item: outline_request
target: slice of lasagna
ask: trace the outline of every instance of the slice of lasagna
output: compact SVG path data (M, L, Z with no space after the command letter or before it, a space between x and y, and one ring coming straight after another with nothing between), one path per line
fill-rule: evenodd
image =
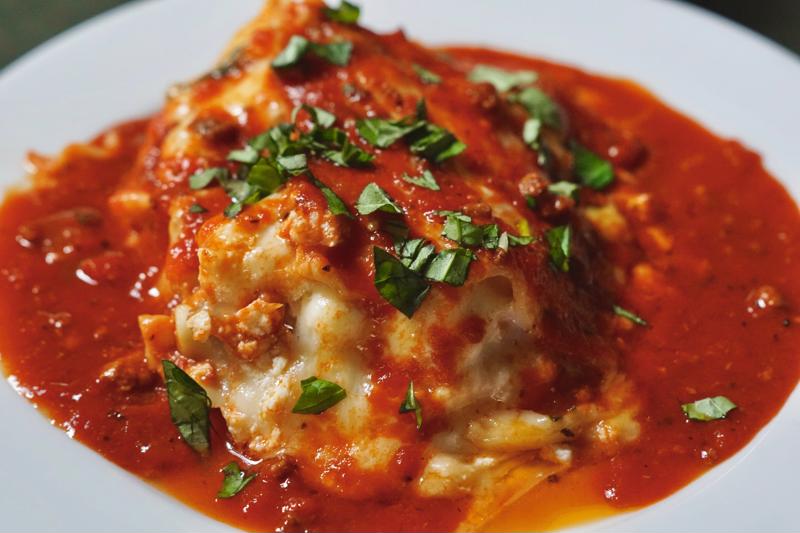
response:
M357 500L411 493L422 498L457 498L471 502L460 527L473 530L521 493L547 477L569 468L577 455L610 454L637 436L636 404L606 331L612 323L607 284L613 273L596 250L597 230L614 233L619 215L596 194L615 177L611 166L581 144L573 124L580 120L529 72L512 72L486 67L466 68L445 55L408 41L401 33L379 36L356 25L357 10L346 3L333 10L316 1L274 0L234 38L218 67L195 81L172 88L163 111L154 120L136 170L110 200L133 252L162 236L150 226L154 214L169 218L168 251L158 287L170 311L139 318L148 358L155 369L170 361L166 385L183 384L183 395L207 394L212 406L220 409L233 440L248 454L269 464L289 466L320 493ZM173 396L173 415L187 443L202 451L207 442L207 425L197 413L184 413Z

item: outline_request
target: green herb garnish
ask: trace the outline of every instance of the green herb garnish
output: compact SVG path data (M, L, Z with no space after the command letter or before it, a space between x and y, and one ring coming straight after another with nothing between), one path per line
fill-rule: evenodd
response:
M434 73L415 63L412 66L412 67L422 83L425 84L437 84L441 83L442 79L440 76Z
M700 421L711 421L725 418L729 412L737 407L733 402L724 396L717 396L715 397L709 397L690 403L682 404L681 408L688 419Z
M416 426L418 430L422 428L422 408L415 395L413 381L410 381L404 400L401 404L399 411L401 414L414 411L416 420Z
M613 310L616 315L623 317L629 320L635 324L641 326L645 327L649 325L647 321L632 312L625 309L617 305L613 305Z
M564 272L569 272L569 265L571 241L571 229L569 225L558 226L551 229L546 232L546 238L548 242L550 258L553 265L560 270Z
M402 177L403 180L414 185L438 192L440 188L432 172L428 170L424 170L420 176L416 177L404 173Z
M327 7L323 8L324 15L330 20L346 24L357 24L360 14L360 7L345 0L342 0L338 8Z
M189 207L188 211L193 214L200 214L208 212L208 210L204 207L198 203L194 203L193 205Z
M593 189L600 190L606 187L612 183L614 179L614 171L611 163L600 157L594 153L577 143L573 143L574 169L575 174L580 180L582 184Z
M248 475L240 469L239 465L235 462L229 462L221 471L224 475L223 483L217 494L217 498L221 498L225 499L233 497L246 487L258 474L254 474Z
M374 284L380 295L401 312L410 318L421 304L430 289L429 285L421 275L405 265L398 259L381 248L374 247L373 251L375 270Z
M386 148L402 138L407 142L412 153L438 163L457 155L466 149L466 145L461 142L449 131L427 121L424 101L419 101L416 116L405 117L399 120L393 120L374 118L359 120L356 125L359 133L367 142L380 148Z
M534 87L527 87L516 93L509 95L509 101L517 103L523 106L531 117L538 119L545 125L555 128L561 128L561 118L558 105L545 93L539 89Z
M486 65L479 64L474 67L468 75L468 79L473 82L478 83L484 82L492 84L498 92L504 93L516 87L533 83L539 78L536 72L527 70L515 71L509 71Z
M433 281L437 281L447 283L454 286L459 286L463 285L467 278L470 264L475 258L474 254L469 250L461 248L455 249L445 249L438 253L433 259L425 271L425 277Z
M290 39L285 47L274 59L271 64L273 68L279 69L291 67L297 65L303 58L309 52L337 66L345 66L348 64L352 51L353 46L351 42L345 41L336 42L325 44L315 43L310 41L306 38L298 35L293 35Z
M402 209L390 198L386 192L373 182L371 182L363 189L355 205L356 209L360 214L365 215L370 214L376 211L380 211L392 213L402 213Z
M293 413L304 414L319 414L340 402L346 397L346 391L338 385L329 381L312 376L301 381L301 394L292 410Z
M565 181L559 181L548 185L547 190L552 194L559 196L577 199L577 194L579 190L579 186L573 182Z
M207 453L210 447L209 427L210 429L209 414L211 402L205 390L187 374L173 363L167 360L163 360L162 365L171 417L174 424L186 443L196 451L202 454Z

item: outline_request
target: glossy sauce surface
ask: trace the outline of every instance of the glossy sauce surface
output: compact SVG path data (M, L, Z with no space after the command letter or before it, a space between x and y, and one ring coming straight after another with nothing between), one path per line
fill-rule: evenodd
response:
M455 49L447 52L466 68L475 63L539 71L543 84L563 103L583 106L607 122L630 130L647 149L647 158L636 172L638 188L658 199L653 220L670 231L668 254L658 236L640 239L641 248L622 243L601 245L613 264L626 271L644 260L658 265L659 281L643 291L633 283L616 300L646 318L652 326L609 339L622 353L626 372L638 388L642 434L637 444L618 450L613 458L584 464L537 487L486 527L499 530L549 528L571 521L641 506L665 497L744 446L780 408L800 376L800 322L795 307L800 298L800 284L794 275L800 265L800 217L795 203L762 166L759 157L737 143L718 138L629 82L608 79L546 62L478 49ZM42 408L61 428L108 458L208 514L246 529L297 529L294 514L321 530L439 530L455 528L464 512L466 501L426 499L404 496L359 502L313 492L293 472L262 472L245 492L229 500L216 499L223 465L235 459L221 417L215 415L211 457L201 458L180 441L170 419L162 386L132 372L129 390L112 387L103 377L107 364L142 350L137 315L162 311L166 302L140 296L151 289L166 251L166 220L156 220L165 238L149 244L147 264L123 255L120 229L107 222L107 198L131 169L148 126L145 120L116 127L121 144L111 157L95 157L77 150L56 174L56 185L10 195L0 214L0 355L11 385ZM726 420L704 423L686 422L679 404L721 393L739 405ZM398 459L398 474L416 468L413 448ZM25 239L51 239L46 256L31 249ZM760 309L758 295L766 289L781 304ZM78 208L85 210L50 220L53 214ZM356 198L343 193L349 205ZM103 146L102 136L93 145Z

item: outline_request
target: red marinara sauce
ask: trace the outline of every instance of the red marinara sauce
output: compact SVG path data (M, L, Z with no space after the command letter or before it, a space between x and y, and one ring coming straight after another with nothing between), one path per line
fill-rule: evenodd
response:
M665 282L645 291L627 290L618 300L648 319L651 326L613 339L622 353L626 373L636 385L640 402L641 438L608 461L577 465L569 472L540 485L486 527L490 529L541 529L644 505L667 496L744 446L778 412L800 376L800 319L793 308L800 299L800 283L793 274L800 265L800 214L789 195L762 167L759 157L735 142L720 139L631 83L592 75L547 62L478 49L451 49L446 52L463 64L486 63L513 69L535 69L562 100L578 101L609 123L623 125L647 147L648 158L637 171L638 186L659 200L658 224L669 229L669 237L653 235L651 241L661 250L659 270ZM215 497L221 481L220 467L240 457L228 439L223 419L214 413L211 457L200 457L181 441L170 420L163 386L125 364L126 356L136 357L142 346L136 318L142 313L162 312L167 302L142 296L152 289L166 252L166 219L152 221L164 237L148 244L147 263L124 256L121 231L108 221L108 197L131 171L148 128L148 121L135 121L110 130L120 144L101 157L91 151L107 149L108 137L100 136L86 148L70 147L48 183L9 195L0 212L0 355L10 383L73 436L114 462L210 515L248 530L297 529L296 516L319 530L447 530L456 527L465 509L466 501L422 499L407 495L384 501L354 501L316 493L291 472L262 472L243 493L227 501ZM726 420L708 423L687 422L681 412L680 404L716 394L728 396L739 406ZM605 245L604 253L619 267L635 269L636 256L620 245ZM31 252L34 241L45 254ZM412 452L404 461L417 461Z

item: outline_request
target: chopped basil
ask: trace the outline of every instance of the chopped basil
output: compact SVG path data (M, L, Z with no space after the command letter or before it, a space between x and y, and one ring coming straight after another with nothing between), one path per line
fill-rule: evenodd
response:
M208 210L204 207L198 203L194 203L193 205L189 207L188 211L193 214L199 214L206 213Z
M412 67L422 83L427 84L437 84L441 83L442 79L440 76L434 73L415 63L412 66Z
M535 196L529 194L524 196L525 198L526 204L531 210L535 209L537 205L537 201Z
M311 174L309 172L309 177L311 181L321 192L325 198L329 209L334 215L341 215L352 219L352 215L341 198L337 195L326 185Z
M649 325L647 321L632 312L625 309L617 305L613 305L613 310L616 315L623 317L629 320L635 324L641 326L645 327Z
M297 35L293 35L288 42L285 48L273 59L272 64L273 68L284 68L292 66L299 62L309 49L310 41L304 37Z
M410 141L409 146L411 152L438 163L455 156L466 150L466 145L457 139L452 133L445 129L430 123L425 123L423 127L412 132L408 136Z
M247 164L254 164L259 158L259 152L250 145L246 145L244 149L230 151L227 156L227 160Z
M188 182L190 188L196 190L205 188L215 179L222 182L227 179L228 175L227 169L219 167L212 167L195 173L190 177Z
M273 68L280 69L294 66L299 63L306 54L310 52L327 61L338 66L346 66L349 61L353 46L351 42L345 41L336 42L325 44L313 43L304 37L297 35L293 35L290 39L285 47L273 60L271 64Z
M566 181L559 181L549 185L547 189L549 193L559 196L577 199L577 193L579 189L578 185L572 182Z
M306 414L319 414L340 402L346 397L346 391L337 384L312 376L301 381L301 394L292 410L293 413Z
M339 148L326 150L322 154L324 157L338 166L345 167L363 167L369 165L375 156L363 150L349 141L345 136L344 141Z
M421 275L409 268L396 258L381 248L373 247L375 270L374 284L380 295L401 312L410 318L421 304L430 289L429 285Z
M392 213L402 213L402 209L388 196L388 194L375 183L371 182L363 189L355 205L356 209L360 214L365 215L380 211Z
M347 41L340 41L327 44L321 44L311 43L311 50L319 57L326 60L330 63L339 66L346 66L349 62L351 55L353 46L351 42Z
M514 236L504 231L498 238L497 248L507 251L512 246L525 246L531 243L535 240L535 237L529 235L525 236Z
M523 128L523 134L522 134L524 142L535 149L539 149L539 137L542 124L541 120L538 118L530 118L525 121Z
M713 420L724 419L730 411L737 407L733 402L724 396L718 396L714 397L709 397L690 403L682 404L681 408L688 419L700 421L709 421Z
M561 117L558 105L544 92L537 88L533 87L526 87L517 93L509 95L509 100L523 106L531 117L539 119L543 124L555 128L561 128Z
M410 240L398 242L395 247L402 263L411 270L418 273L422 273L435 254L435 247L423 239L419 238Z
M574 172L583 185L598 190L605 188L613 182L614 178L614 171L612 166L609 162L577 143L573 143L574 167Z
M425 272L425 277L433 281L437 281L447 283L454 286L459 286L463 285L468 275L469 268L470 264L475 258L474 254L469 250L461 248L455 249L447 249L443 250L436 255L430 263Z
M401 404L399 411L401 414L414 411L416 420L416 426L418 430L422 428L422 408L415 395L413 381L410 381L404 400Z
M471 218L464 216L449 214L446 218L442 233L443 236L462 245L469 246L482 246L484 241L484 227L471 223Z
M555 267L564 272L569 272L569 267L571 236L571 229L569 225L558 226L551 229L546 232L546 236L549 246L549 252L551 261Z
M506 92L516 87L533 83L539 78L536 72L527 70L515 71L509 71L486 65L479 64L474 67L468 75L468 79L473 82L478 83L484 82L492 84L498 92Z
M376 118L370 118L357 121L357 130L362 137L368 142L374 146L381 148L386 148L412 131L421 126L416 122L410 123L404 120L394 121Z
M424 170L421 175L417 177L409 176L408 174L404 173L402 177L403 180L414 185L438 192L440 188L432 172L428 170Z
M427 121L424 100L418 103L416 116L395 120L372 118L359 120L356 125L359 133L367 142L380 148L386 148L402 138L406 140L412 153L438 163L460 154L467 146L461 142L449 131Z
M306 104L301 104L293 109L291 116L291 120L294 124L296 120L300 110L305 110L309 115L315 127L330 128L335 123L336 119L335 115L324 109Z
M210 429L209 414L211 402L205 390L187 374L173 363L163 359L162 364L171 418L185 442L196 451L200 453L205 453L209 450L210 444L209 427Z
M223 483L217 494L217 498L221 498L225 499L233 497L246 487L258 474L254 474L248 475L240 469L239 465L235 462L229 462L221 471L224 475Z
M360 14L360 7L345 0L342 0L338 8L324 7L323 12L329 20L346 24L357 24Z

